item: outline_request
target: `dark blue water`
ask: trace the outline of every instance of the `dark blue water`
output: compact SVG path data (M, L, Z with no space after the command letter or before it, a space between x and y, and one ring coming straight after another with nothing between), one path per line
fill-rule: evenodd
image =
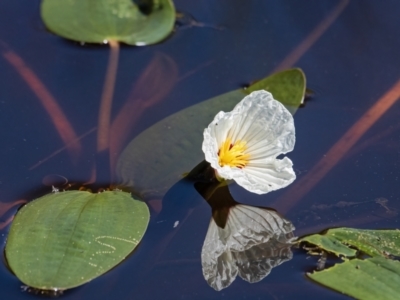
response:
M315 93L295 115L297 143L293 152L288 154L293 163L299 180L310 173L313 167L329 150L400 78L398 13L400 5L397 1L283 1L225 1L175 1L177 10L191 15L206 26L182 26L162 44L142 48L122 47L120 57L112 116L116 116L144 71L156 56L163 55L177 71L175 76L164 72L162 77L176 76L167 87L164 83L149 88L163 91L163 96L137 117L128 137L127 142L142 131L163 118L182 109L267 76L293 52L300 53L299 46L341 4L342 12L294 61L294 66L302 68L307 76L307 85ZM37 163L64 146L49 117L32 91L4 57L4 53L10 50L18 54L43 82L62 108L79 136L96 126L100 99L109 52L107 47L78 45L48 33L40 19L38 1L3 0L0 4L0 113L2 146L0 150L0 202L10 203L20 199L30 200L51 190L41 182L48 174L60 174L72 182L85 182L89 180L96 153L96 133L92 133L81 140L82 152L74 165L66 151L61 152L37 167L29 170ZM346 297L312 283L305 278L305 273L313 269L317 260L296 249L293 259L274 269L270 275L259 283L250 284L238 278L228 289L217 292L208 286L202 275L200 255L211 214L210 208L194 188L177 185L173 193L185 195L194 205L172 204L170 221L181 220L177 228L168 228L156 222L157 215L153 212L149 230L134 255L115 269L88 284L65 293L64 299L221 299L306 299L310 298L339 299ZM400 133L399 128L400 104L396 102L383 115L308 193L292 206L276 200L290 197L291 187L262 196L253 195L234 185L230 190L237 201L250 205L274 207L295 224L297 236L333 226L350 226L362 228L397 228L400 190ZM21 283L1 263L0 268L1 299L28 299L36 296L20 291ZM1 210L0 222L5 222L16 212L16 208ZM8 226L1 230L1 241L5 243ZM148 89L138 89L136 97L145 96ZM374 200L378 198L386 198L386 208ZM347 203L345 207L338 205L341 200Z

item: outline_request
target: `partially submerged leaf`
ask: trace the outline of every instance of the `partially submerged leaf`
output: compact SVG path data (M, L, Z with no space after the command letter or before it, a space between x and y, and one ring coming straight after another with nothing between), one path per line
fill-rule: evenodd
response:
M120 156L117 165L117 173L125 186L134 187L135 191L145 199L161 198L172 185L182 178L183 174L189 172L196 164L204 159L204 155L201 149L203 138L203 132L219 111L230 111L253 88L253 84L247 90L240 89L223 94L182 110L162 120L144 131L131 141ZM273 80L277 85L275 93L281 95L281 101L290 103L290 105L285 105L293 115L304 97L305 85L305 79L302 85L298 85L288 94L280 90L287 89L287 84L292 76L297 78L302 71L298 69L280 72L278 77ZM263 83L266 79L255 84L260 89L264 89ZM283 80L285 84L280 84L278 79ZM138 171L139 170L146 170L146 172Z
M400 276L400 262L380 257L375 257L363 260L357 259L350 260L336 265L323 271L311 273L307 275L313 280L337 291L359 299L383 300L399 298Z
M139 1L143 5L137 5L135 1L127 0L43 0L41 7L41 15L44 22L48 29L65 38L81 42L96 43L100 43L111 40L139 46L157 43L167 37L172 31L175 20L175 10L172 0Z
M319 248L323 250L334 254L338 256L353 257L356 255L357 251L354 249L352 249L347 246L343 244L338 240L330 236L315 234L316 235L307 236L301 239L302 242L307 242L318 247Z
M118 191L110 191L94 194L83 191L67 191L49 194L27 204L17 214L12 224L5 249L6 259L11 269L22 282L28 286L44 290L62 290L78 286L91 280L108 271L122 261L138 244L142 238L147 227L149 219L149 210L145 203L133 199L129 193Z
M307 275L312 279L339 292L361 299L397 299L400 285L400 262L387 258L400 255L400 231L396 229L392 230L368 230L348 228L336 228L334 229L329 229L326 233L307 236L299 240L301 242L307 242L312 244L325 251L344 256L350 259L322 271L312 273ZM351 259L356 255L358 250L372 257L364 260L355 258Z
M317 246L323 250L333 253L337 255L342 255L348 257L355 257L357 249L370 256L385 256L390 255L400 256L400 230L368 230L348 228L337 228L333 229L329 229L325 234L318 234L307 236L299 240L302 242L307 242Z

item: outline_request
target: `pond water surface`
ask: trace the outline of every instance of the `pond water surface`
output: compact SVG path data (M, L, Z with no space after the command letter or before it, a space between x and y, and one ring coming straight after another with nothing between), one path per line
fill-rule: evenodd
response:
M307 87L313 91L311 98L295 113L296 147L288 156L294 163L297 180L287 188L261 196L250 193L236 185L229 186L235 201L249 205L273 208L294 224L296 236L313 233L331 227L344 226L374 229L399 227L398 214L400 207L400 125L400 82L400 30L398 18L400 2L367 0L253 1L226 0L220 1L175 1L177 10L193 17L192 22L184 21L168 40L160 44L142 48L123 46L121 50L112 115L114 119L129 98L134 104L124 146L142 131L175 112L218 95L244 86L277 70L293 67L301 67L307 76ZM67 178L70 183L84 183L90 180L96 155L96 131L99 104L109 53L107 46L84 46L64 40L46 31L39 14L40 1L3 0L0 4L0 134L3 145L0 149L0 202L1 241L4 246L9 227L8 222L19 206L6 205L22 199L29 201L50 191L56 174ZM258 283L250 284L238 278L227 288L219 292L212 289L202 276L201 251L211 216L211 208L191 184L179 182L162 198L149 203L152 215L148 231L137 250L122 264L88 284L66 292L62 297L66 299L285 299L339 299L347 297L319 286L305 278L305 273L315 269L317 258L309 256L301 249L293 249L293 259L273 269L271 274ZM19 56L41 81L60 106L78 136L86 134L80 141L79 156L72 158L66 149L46 158L64 146L48 114L42 106L38 96L17 71L10 59L9 53ZM29 299L37 296L21 291L21 283L7 268L5 264L0 264L1 299ZM109 173L98 173L96 183L109 182ZM153 72L154 76L145 76L146 72Z

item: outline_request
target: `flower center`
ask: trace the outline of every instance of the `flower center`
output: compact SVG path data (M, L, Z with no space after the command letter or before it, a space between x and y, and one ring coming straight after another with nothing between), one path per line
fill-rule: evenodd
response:
M247 165L250 155L245 153L246 147L246 143L242 141L236 141L233 145L230 139L227 139L221 146L218 152L219 160L219 164L221 167L226 166L242 168Z

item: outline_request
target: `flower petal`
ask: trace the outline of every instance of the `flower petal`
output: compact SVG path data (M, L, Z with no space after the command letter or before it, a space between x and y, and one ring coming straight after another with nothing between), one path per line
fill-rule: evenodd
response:
M284 154L293 150L295 142L295 131L293 118L289 111L279 102L272 98L272 94L265 91L255 91L239 102L231 113L237 116L235 121L236 127L243 129L236 132L233 141L238 140L245 141L250 151L252 147L256 146L258 143L266 141L275 146L275 157L282 153Z
M227 113L221 112L216 116L211 124L205 129L204 134L204 139L202 147L206 159L211 165L215 169L220 168L218 161L218 152L219 148L223 142L228 137L228 133L233 124L233 120L227 116L226 117Z
M234 178L237 183L246 189L257 194L262 194L285 187L294 181L296 177L293 169L291 160L286 157L282 159L270 159L269 161L261 162L250 162L243 170L243 176Z

